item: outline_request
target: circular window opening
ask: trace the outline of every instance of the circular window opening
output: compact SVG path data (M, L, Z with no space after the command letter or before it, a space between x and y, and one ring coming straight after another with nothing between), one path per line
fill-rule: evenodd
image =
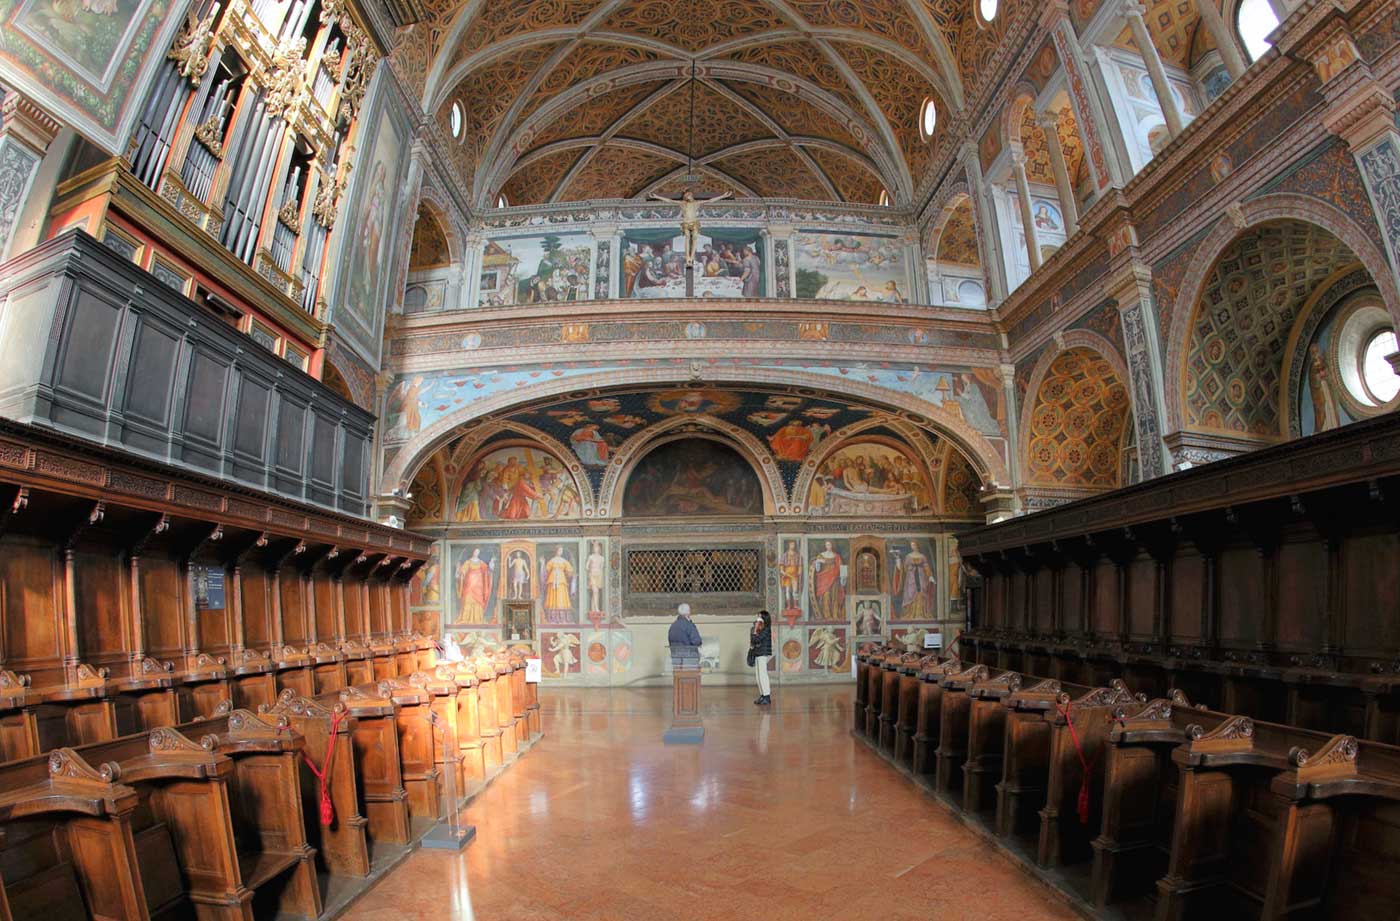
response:
M1257 60L1272 47L1267 37L1280 23L1268 0L1243 0L1238 7L1237 18L1237 31L1252 61Z
M1394 330L1386 329L1374 333L1366 343L1361 355L1360 377L1365 389L1376 404L1385 404L1393 400L1400 391L1400 378L1388 359L1399 350Z
M990 24L996 17L998 10L998 0L976 0L979 17L983 25Z
M920 130L922 138L927 141L932 138L937 122L937 111L934 99L925 97L920 109Z
M450 131L453 138L457 139L461 137L463 126L463 111L460 102L454 101L451 106L449 120Z

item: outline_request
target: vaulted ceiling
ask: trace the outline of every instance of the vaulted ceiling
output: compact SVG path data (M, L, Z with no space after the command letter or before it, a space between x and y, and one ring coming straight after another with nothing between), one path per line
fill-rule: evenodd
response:
M643 198L654 192L676 194L693 156L699 193L876 204L884 191L896 205L909 205L931 162L950 140L945 126L977 92L1012 21L1029 11L1029 0L1002 0L1000 13L989 26L975 17L970 0L470 0L454 10L444 3L419 37L430 47L416 62L428 110L434 113L442 142L480 207L493 206L500 193L514 205L605 198ZM934 100L941 123L930 140L921 135L917 121L925 99ZM463 120L457 139L451 131L454 106Z

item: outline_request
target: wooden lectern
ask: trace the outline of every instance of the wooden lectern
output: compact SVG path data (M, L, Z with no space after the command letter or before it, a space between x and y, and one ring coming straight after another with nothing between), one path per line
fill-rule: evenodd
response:
M684 647L691 651L687 654L678 654L677 650L672 649L673 681L673 715L672 726L663 734L663 741L668 744L699 744L704 738L704 729L700 715L701 675L697 650L693 647Z

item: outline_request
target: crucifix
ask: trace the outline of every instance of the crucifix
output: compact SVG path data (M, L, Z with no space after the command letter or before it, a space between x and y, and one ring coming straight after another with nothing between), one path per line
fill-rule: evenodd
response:
M700 201L696 200L692 191L686 190L680 200L670 199L655 193L650 196L652 199L679 206L681 210L681 230L685 240L685 258L687 267L692 268L700 234L699 213ZM726 192L705 200L715 202L731 197L732 192Z

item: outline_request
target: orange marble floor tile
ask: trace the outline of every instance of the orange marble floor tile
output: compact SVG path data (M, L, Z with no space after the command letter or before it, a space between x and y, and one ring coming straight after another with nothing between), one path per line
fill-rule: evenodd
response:
M767 711L751 705L752 690L708 687L704 692L705 742L700 746L664 746L660 736L669 723L670 690L542 689L544 737L472 802L462 818L477 827L477 839L461 854L419 850L353 906L344 918L360 921L404 918L437 921L793 921L952 921L958 919L1035 921L1078 917L1054 893L1024 873L849 734L850 686L780 689Z

